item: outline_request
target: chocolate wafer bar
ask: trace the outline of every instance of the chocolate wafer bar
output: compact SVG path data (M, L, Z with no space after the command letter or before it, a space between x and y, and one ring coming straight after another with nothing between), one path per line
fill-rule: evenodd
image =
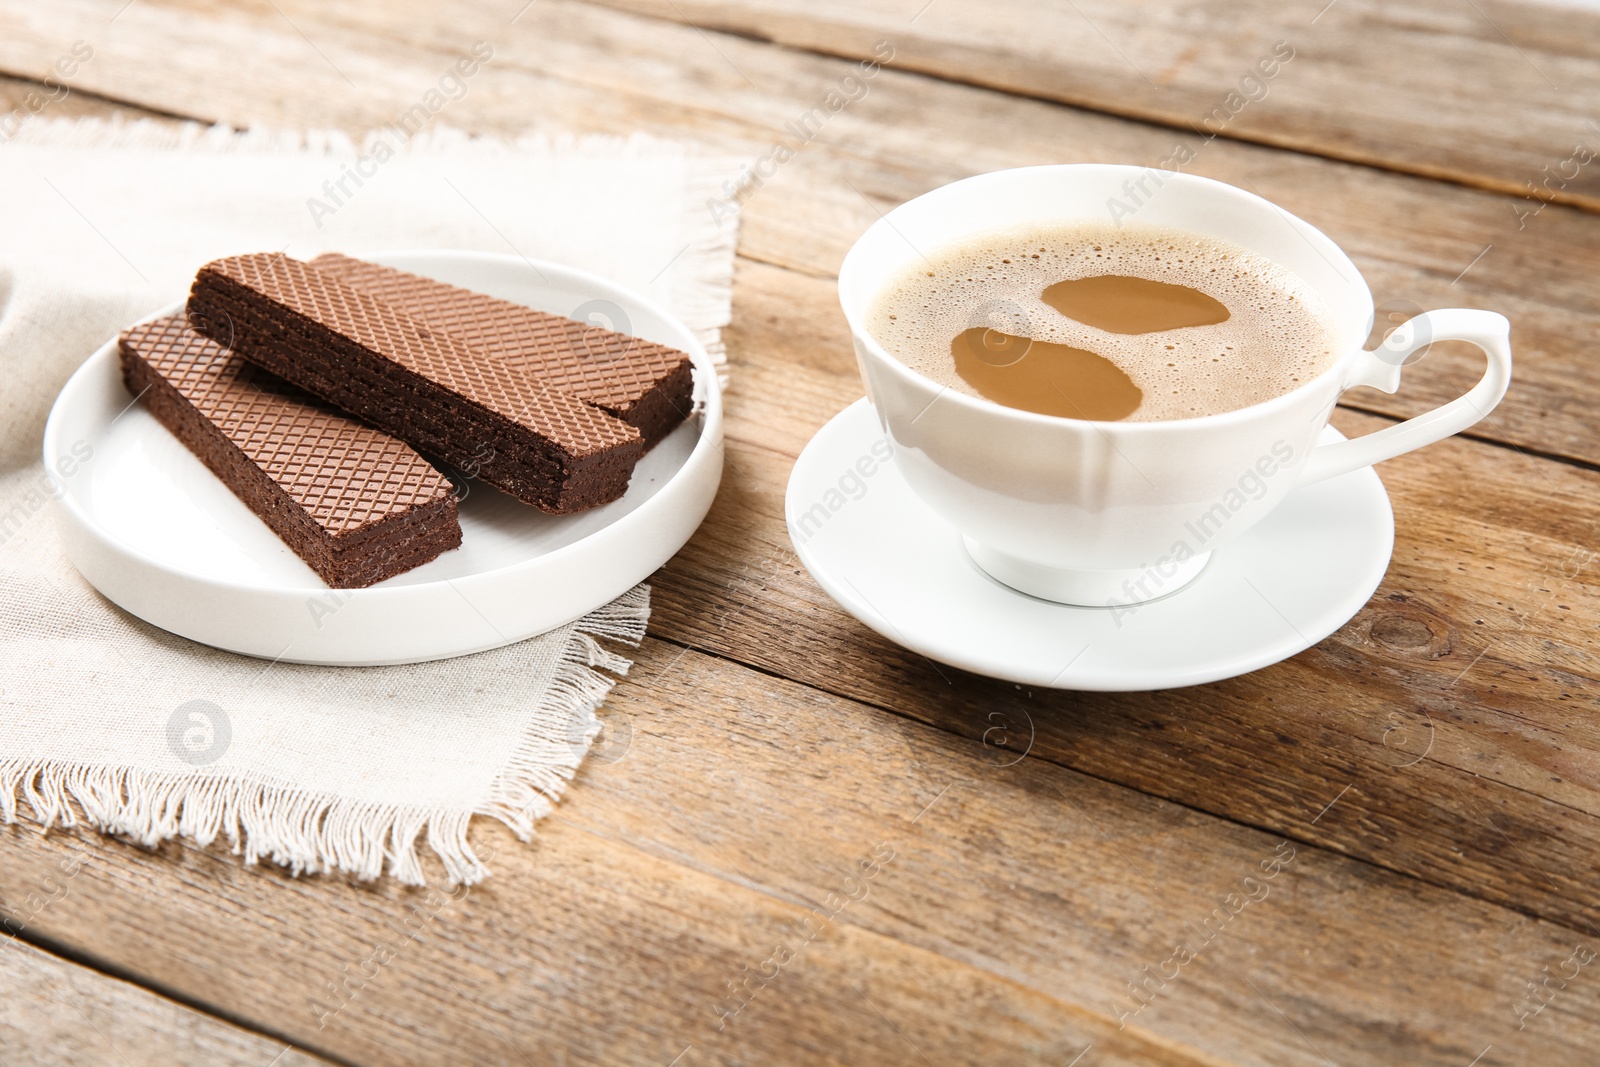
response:
M498 357L544 385L586 401L639 429L647 450L685 419L691 408L692 368L690 357L682 351L611 330L593 326L420 276L331 252L310 261L314 267L391 304L395 309L459 340L468 347Z
M452 483L408 446L337 411L299 389L264 372L192 330L181 314L133 327L119 338L125 386L332 588L361 588L418 566L462 543Z
M232 343L237 353L433 456L550 513L570 513L621 497L643 448L637 429L574 397L540 385L494 357L486 355L303 262L280 255L256 254L219 260L202 267L191 290L189 309L199 328Z

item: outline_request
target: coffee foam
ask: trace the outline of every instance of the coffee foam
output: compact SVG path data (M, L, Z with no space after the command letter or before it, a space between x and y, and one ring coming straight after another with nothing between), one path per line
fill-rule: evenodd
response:
M1126 421L1178 419L1235 410L1288 392L1328 369L1336 360L1331 316L1320 296L1292 272L1253 252L1224 241L1176 229L1132 224L1081 223L988 232L928 253L887 284L869 309L867 328L885 349L915 371L967 395L980 395L956 373L950 342L961 332L975 326L1090 350L1116 363L1143 392L1143 401ZM1231 318L1221 323L1146 334L1114 334L1074 321L1043 302L1040 294L1054 282L1108 274L1133 276L1191 287L1227 305Z

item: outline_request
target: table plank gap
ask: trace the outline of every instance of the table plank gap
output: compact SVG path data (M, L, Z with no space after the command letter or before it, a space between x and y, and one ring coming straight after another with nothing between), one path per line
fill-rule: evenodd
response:
M1380 854L1352 851L1341 844L1279 824L1255 820L1156 788L1153 784L1133 782L1108 775L1090 766L1068 762L1059 756L1030 751L1020 754L1019 760L1034 760L1166 803L1246 829L1278 836L1307 848L1339 856L1426 886L1507 909L1532 919L1560 925L1576 933L1600 937L1600 927L1582 915L1551 916L1526 908L1517 902L1476 892L1470 885L1447 881L1417 870L1395 865ZM652 625L649 636L665 644L724 662L785 683L799 685L825 695L838 698L967 740L975 739L951 724L931 721L885 703L880 703L843 687L831 687L818 681L791 677L770 666L714 646L698 644L667 631L659 632ZM766 891L727 872L707 869L703 871L752 889ZM1583 809L1554 800L1550 803L1577 816L1590 817ZM1541 800L1547 799L1512 783L1509 788Z
M216 118L238 124L335 126L354 133L380 125L475 39L494 39L498 56L445 121L482 132L519 133L528 128L655 132L698 141L708 149L760 159L790 122L856 66L727 37L710 47L693 28L568 0L540 0L513 26L482 11L450 17L410 2L383 19L363 10L289 4L283 9L357 78L358 91L326 71L288 95L270 89L276 57L305 54L307 44L270 9L224 12L194 0L141 0L119 20L116 44L81 72L84 85L180 112L219 109ZM1586 413L1600 400L1600 380L1579 339L1600 330L1600 299L1576 280L1600 269L1600 218L1560 204L1521 212L1515 199L1218 138L1190 170L1253 189L1318 224L1354 256L1383 300L1422 307L1474 304L1505 312L1512 319L1518 378L1490 428L1512 442L1600 463L1600 442ZM852 239L888 206L972 172L1070 158L1155 164L1174 151L1170 132L982 89L941 83L888 68L878 72L861 104L843 109L766 184L746 197L742 247L808 270L833 270ZM1382 410L1411 416L1461 394L1477 377L1478 356L1466 346L1440 344ZM10 16L21 39L46 47L93 20L83 0L65 0L45 15ZM224 70L206 50L169 46L202 32L220 39L249 38ZM916 133L925 114L940 115L940 137L927 139ZM17 44L0 34L0 61L15 69ZM760 87L745 83L730 64L760 70ZM183 68L182 79L154 76L174 63Z
M1503 1002L1521 970L1570 949L1570 931L1318 849L1309 849L1047 763L992 764L971 741L650 638L638 654L638 679L615 689L604 716L632 723L630 746L611 762L591 761L530 848L490 821L474 827L475 846L493 852L494 879L431 906L417 890L244 869L230 856L170 844L152 853L113 843L73 881L73 906L45 908L36 922L52 936L155 972L153 979L236 1002L244 1015L278 1019L352 1060L519 1062L507 1049L566 1042L571 1062L667 1062L691 1042L715 1062L895 1062L897 1036L860 1005L849 978L939 1063L1065 1063L1092 1039L1111 1062L1299 1063L1302 1038L1251 991L1261 989L1340 1062L1370 1062L1399 1049L1409 1062L1460 1066L1488 1041L1557 1063L1600 1032L1600 1015L1589 998L1566 998L1539 1029L1520 1034ZM727 996L722 978L756 968L804 910L785 900L824 901L876 840L893 856L779 985L718 1032L708 1007ZM1274 853L1293 857L1268 893L1150 1006L1127 1000L1124 980L1172 952L1171 939ZM429 924L321 1031L302 1003L370 953L414 906L429 908ZM25 883L50 866L71 837L0 832L6 879ZM800 1056L796 1026L830 1017L827 1049ZM174 933L166 913L189 935L182 955L148 951ZM1426 991L1446 980L1460 994L1444 1005ZM1479 966L1484 952L1505 961L1505 974ZM743 887L746 880L777 889L782 899ZM1398 942L1420 951L1369 951Z
M1600 95L1600 15L1567 4L1489 3L1469 9L1444 2L1416 2L1395 13L1359 0L1323 7L1264 3L1181 5L1174 1L1131 9L1107 0L1090 0L1053 10L977 0L941 0L918 7L886 0L850 5L799 0L583 0L589 3L822 56L869 60L878 41L891 44L894 66L936 79L1219 139L1259 145L1519 197L1571 148L1569 137L1600 144L1585 123ZM1600 179L1576 174L1538 192L1544 201L1600 212ZM1456 62L1405 64L1401 57L1424 40ZM1463 84L1455 63L1481 68L1482 78ZM1280 65L1271 54L1273 36L1294 56ZM1559 87L1541 67L1553 62L1565 67ZM1164 67L1153 79L1133 51ZM1334 93L1352 101L1339 110L1326 105ZM1264 59L1275 73L1263 77L1254 66ZM1476 134L1471 145L1459 144L1464 127Z
M128 1067L167 1067L172 1064L215 1064L219 1067L306 1067L347 1063L319 1055L185 999L174 999L124 975L112 974L81 961L82 954L61 945L58 952L25 936L0 939L0 1041L6 1063L113 1063Z
M73 86L65 100L52 103L49 117L70 118L118 118L132 120L142 119L162 120L181 123L196 122L205 124L208 120L198 115L173 111L104 93ZM21 70L12 70L0 65L0 100L5 106L0 111L19 106L29 92L48 88L44 82ZM72 102L70 107L61 106L68 101Z

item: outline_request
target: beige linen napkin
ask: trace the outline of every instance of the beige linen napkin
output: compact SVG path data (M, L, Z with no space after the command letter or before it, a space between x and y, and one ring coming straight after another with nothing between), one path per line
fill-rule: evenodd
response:
M149 845L181 833L205 845L224 835L250 864L264 857L295 870L426 880L418 845L424 834L450 882L475 882L488 872L466 842L472 815L494 815L526 839L575 772L601 726L594 711L612 684L596 667L623 674L630 663L600 646L597 636L638 644L649 613L644 585L576 623L506 648L443 662L385 668L319 668L261 661L204 648L140 622L100 598L62 558L48 501L58 490L39 464L41 430L55 395L75 367L124 325L182 296L197 266L223 254L282 249L292 256L407 248L468 248L556 260L609 277L665 303L719 355L718 330L728 319L735 229L720 189L737 164L695 156L677 144L645 139L485 140L445 130L409 139L385 130L358 147L337 133L294 135L138 124L33 122L0 147L0 822L30 817L44 826L88 823Z

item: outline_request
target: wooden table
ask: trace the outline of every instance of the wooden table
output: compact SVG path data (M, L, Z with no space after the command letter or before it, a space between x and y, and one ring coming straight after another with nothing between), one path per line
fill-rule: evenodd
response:
M796 155L746 194L732 325L727 476L711 518L657 579L650 639L603 714L631 743L619 759L591 760L530 847L482 820L474 844L494 851L492 880L456 896L244 868L230 855L177 842L152 852L87 835L0 829L0 892L22 934L0 951L0 1062L678 1064L1575 1064L1600 1062L1600 560L1600 217L1600 15L1582 9L1498 0L1275 2L888 0L505 0L496 4L11 0L0 7L0 112L19 105L78 38L95 49L49 114L365 129L394 120L475 40L491 42L495 56L439 121L479 132L648 130L756 161L783 141ZM883 209L951 180L990 169L1057 161L1161 163L1183 145L1196 154L1188 170L1254 189L1322 228L1349 251L1389 308L1482 306L1512 318L1518 376L1503 406L1470 434L1381 466L1398 521L1395 557L1379 593L1343 630L1288 662L1214 686L1118 696L1028 690L931 665L877 637L833 605L796 561L782 522L782 489L795 456L816 428L861 394L832 280L845 248ZM1352 392L1333 423L1366 433L1464 391L1482 363L1466 346L1436 345L1397 396ZM842 87L848 99L802 143L784 128ZM875 49L893 62L869 80L844 82ZM1194 959L1173 963L1175 945L1220 928ZM1293 49L1272 78L1251 75L1258 59ZM384 966L366 965L380 940L401 945Z

